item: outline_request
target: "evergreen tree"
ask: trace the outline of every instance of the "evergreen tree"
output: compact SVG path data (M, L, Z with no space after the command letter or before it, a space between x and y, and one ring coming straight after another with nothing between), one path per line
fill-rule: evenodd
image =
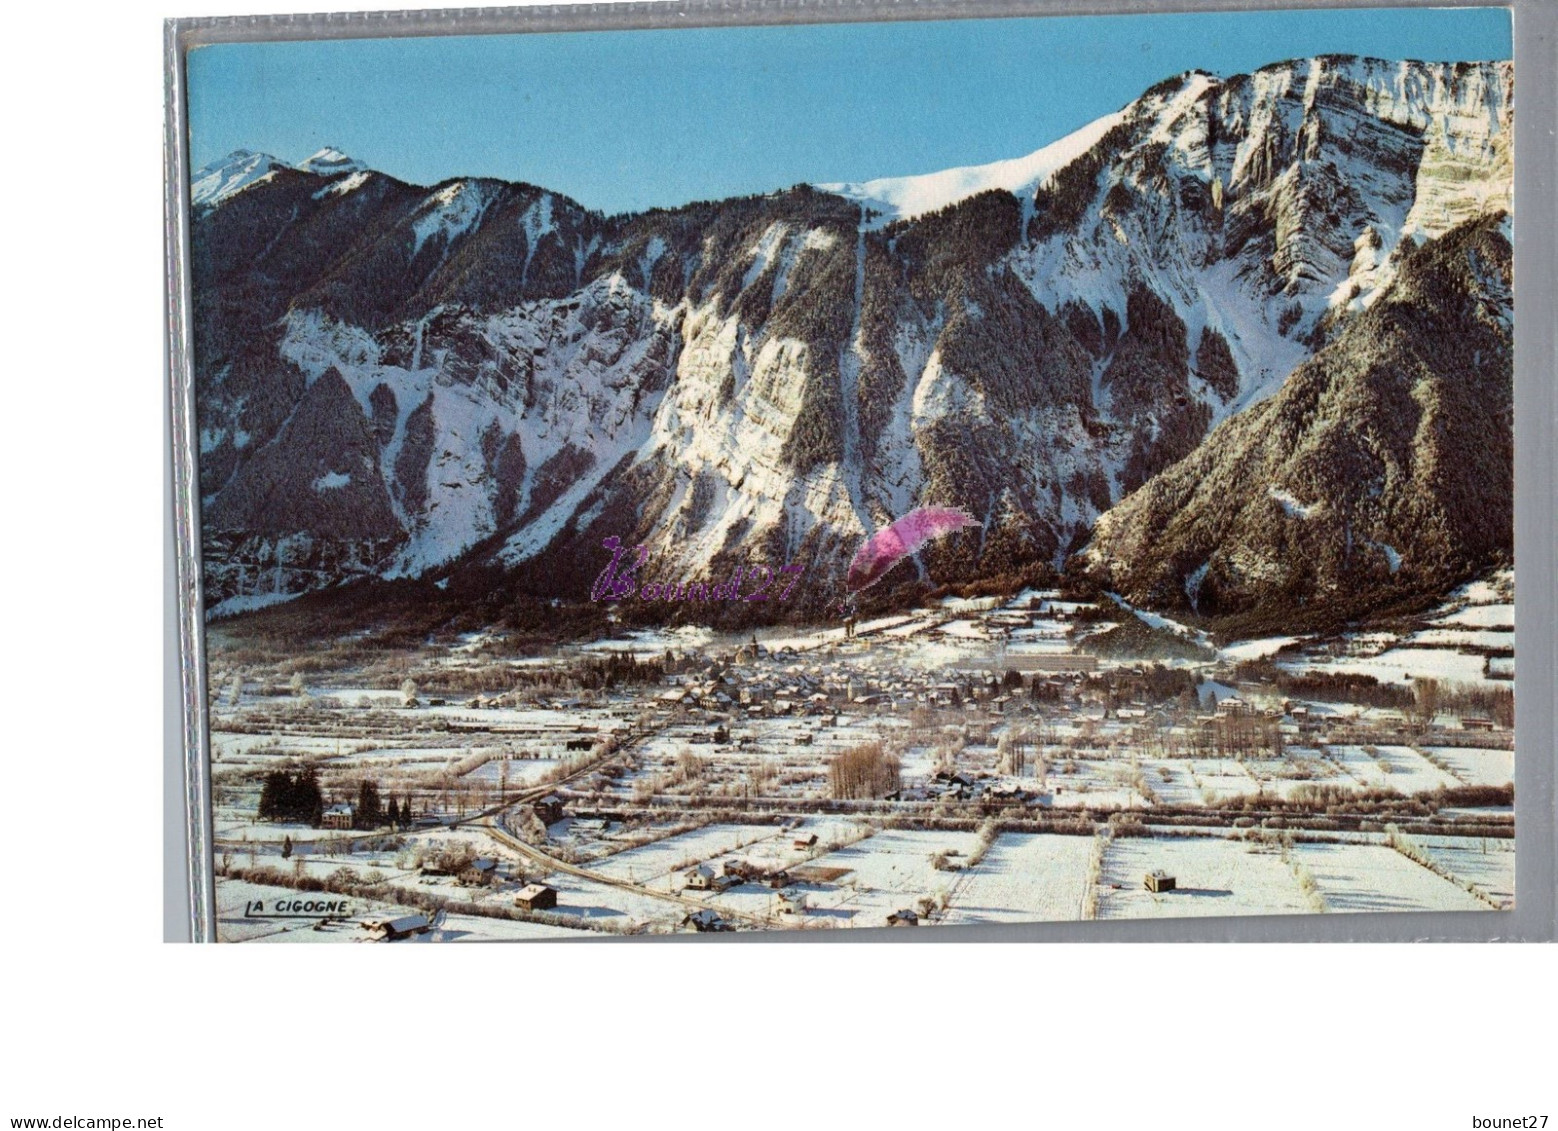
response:
M282 859L287 859L291 857L293 849L293 845L290 836L285 836L283 843L281 853Z
M319 785L317 771L309 767L300 774L293 791L294 795L296 819L303 820L316 828L321 826L324 808L322 792Z
M298 800L299 796L298 781L293 775L283 773L278 777L277 798L277 814L279 819L284 820L295 819L298 811Z
M280 792L286 775L279 771L272 771L264 776L259 802L258 813L261 820L275 820L280 812Z
M382 822L381 803L377 787L372 781L364 780L360 783L355 824L359 829L372 829L378 827Z

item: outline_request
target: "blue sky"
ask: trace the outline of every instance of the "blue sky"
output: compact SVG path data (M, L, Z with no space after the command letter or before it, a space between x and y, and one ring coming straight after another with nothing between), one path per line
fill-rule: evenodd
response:
M1509 12L1493 8L1229 13L1025 19L216 45L192 51L188 67L192 157L196 168L237 148L257 149L296 162L327 143L402 179L425 184L460 175L484 175L539 184L609 213L764 191L806 181L844 181L923 172L1020 156L1124 104L1158 80L1194 67L1229 76L1286 58L1328 53L1443 60L1510 58L1512 50Z

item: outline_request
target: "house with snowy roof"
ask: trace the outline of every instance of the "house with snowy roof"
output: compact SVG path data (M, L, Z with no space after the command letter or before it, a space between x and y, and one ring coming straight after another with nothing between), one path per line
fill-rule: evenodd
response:
M354 808L350 803L338 802L325 809L321 818L321 827L329 829L340 829L349 830L354 827Z

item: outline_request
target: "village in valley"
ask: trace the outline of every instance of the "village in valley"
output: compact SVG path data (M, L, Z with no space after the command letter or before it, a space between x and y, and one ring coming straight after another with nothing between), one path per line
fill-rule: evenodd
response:
M730 634L694 626L626 629L519 655L498 633L482 632L390 648L363 634L307 655L271 654L229 621L210 625L210 734L218 938L228 941L468 941L696 932L836 929L1322 912L1504 910L1514 906L1513 572L1463 586L1444 605L1364 631L1217 642L1204 632L1112 599L1067 600L1056 590L928 601L923 608L814 630L777 627Z

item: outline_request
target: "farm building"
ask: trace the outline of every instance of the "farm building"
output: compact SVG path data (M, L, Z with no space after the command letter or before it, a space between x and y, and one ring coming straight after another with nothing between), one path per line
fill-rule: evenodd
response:
M793 841L792 847L796 850L804 851L814 847L818 841L818 836L814 833L803 833L796 836Z
M321 819L321 827L329 829L352 829L354 824L354 807L347 803L335 803L325 810Z
M1176 878L1159 869L1155 869L1144 876L1144 887L1151 892L1165 892L1174 890L1176 886Z
M691 697L691 691L683 687L677 687L660 694L656 699L656 705L661 708L668 709L680 706Z
M497 878L497 860L490 858L477 858L471 862L461 874L460 879L462 883L468 886L480 886L490 884Z
M361 920L361 926L373 939L384 941L392 941L427 932L432 927L428 917L423 914L412 914L397 917L387 915L371 916Z
M515 905L527 911L535 911L555 908L557 904L557 891L550 886L540 883L531 883L520 890L515 897Z
M713 886L714 874L710 868L700 864L683 873L684 887L694 890L707 890Z
M690 913L681 921L681 925L699 933L710 932L723 932L732 929L714 910L705 908Z
M911 909L900 909L887 916L886 924L890 927L915 927L919 925L919 914Z
M551 824L563 819L564 800L554 794L549 794L535 803L534 808L537 817L545 824Z

